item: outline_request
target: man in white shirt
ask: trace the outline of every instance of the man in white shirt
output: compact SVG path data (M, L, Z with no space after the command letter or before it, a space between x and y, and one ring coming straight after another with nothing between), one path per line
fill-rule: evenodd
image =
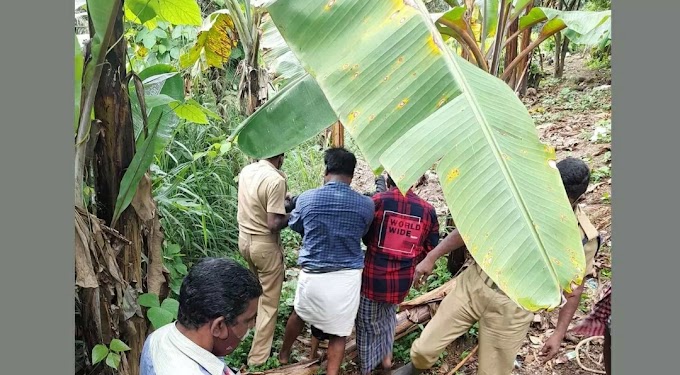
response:
M219 258L205 258L196 263L185 278L180 289L178 317L177 321L164 326L153 332L145 342L141 358L141 375L233 375L236 373L225 365L224 357L234 351L255 323L259 298L262 293L262 288L252 272L231 260Z

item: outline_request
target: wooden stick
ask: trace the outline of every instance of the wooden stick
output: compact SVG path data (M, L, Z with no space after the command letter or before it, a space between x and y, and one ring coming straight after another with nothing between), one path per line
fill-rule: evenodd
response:
M458 363L456 367L447 374L448 375L452 375L456 373L463 365L468 362L470 358L474 356L474 355L478 349L479 345L476 345L472 350L469 355L464 358L460 363Z

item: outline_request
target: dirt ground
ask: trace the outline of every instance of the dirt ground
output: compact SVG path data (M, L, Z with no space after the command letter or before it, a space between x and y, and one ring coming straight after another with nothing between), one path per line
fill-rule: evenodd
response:
M604 236L604 245L597 257L595 265L597 271L586 279L586 289L581 305L572 322L572 326L586 315L602 289L611 278L611 143L610 132L596 140L594 135L607 121L611 121L611 84L610 71L592 70L586 66L587 57L579 55L567 56L563 80L552 79L552 67L546 65L545 70L548 75L541 83L537 91L532 90L522 99L534 119L542 142L555 146L559 160L567 156L579 157L588 163L595 178L581 203L594 224ZM518 353L514 375L593 374L579 367L574 356L574 349L581 339L569 336L564 340L560 355L544 365L536 357L543 343L554 330L557 320L557 312L539 314L532 325L525 344ZM440 366L431 370L430 374L448 374L476 345L475 337L464 337L453 343L447 349L447 354ZM445 217L447 209L436 174L428 171L426 183L413 190L436 207L439 216ZM374 177L367 164L360 160L353 184L358 191L370 191L374 189ZM602 370L600 355L602 351L601 341L594 341L587 355L581 351L581 361L586 367ZM476 374L476 358L472 357L456 374ZM354 366L349 366L344 373L355 374Z

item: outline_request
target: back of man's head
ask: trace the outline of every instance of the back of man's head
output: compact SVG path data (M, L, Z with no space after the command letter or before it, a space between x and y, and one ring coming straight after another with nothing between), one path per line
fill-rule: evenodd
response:
M259 282L252 272L232 260L221 258L204 258L197 262L191 269L183 281L180 291L179 300L178 322L189 329L197 329L214 319L224 317L227 324L232 325L236 323L236 318L245 312L251 300L258 298L262 293L262 288Z
M326 167L326 174L340 175L351 178L353 177L357 161L355 155L349 151L341 147L327 149L325 152L324 159Z
M557 167L561 175L562 181L569 199L574 202L586 192L590 178L590 170L586 163L579 159L571 157L568 157L557 163Z
M386 181L388 189L389 188L395 187L397 186L393 179L392 179L391 175L387 174L386 177Z

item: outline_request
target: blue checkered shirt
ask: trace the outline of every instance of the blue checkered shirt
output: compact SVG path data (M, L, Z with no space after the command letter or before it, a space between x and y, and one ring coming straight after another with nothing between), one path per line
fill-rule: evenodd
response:
M298 197L295 208L292 212L289 221L289 228L303 235L302 246L299 253L298 263L304 271L319 272L328 272L343 269L362 269L364 264L364 253L361 247L361 239L367 233L374 216L374 204L370 198L351 189L349 185L339 182L329 182L322 187L304 192Z

